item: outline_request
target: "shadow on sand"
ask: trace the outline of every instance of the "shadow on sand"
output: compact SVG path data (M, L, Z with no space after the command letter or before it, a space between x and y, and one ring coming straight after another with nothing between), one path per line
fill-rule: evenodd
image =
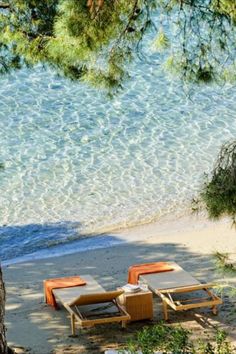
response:
M8 260L19 257L22 255L26 255L36 251L42 250L47 248L52 247L58 244L64 244L82 237L79 232L80 223L78 222L63 221L63 222L39 224L16 225L6 226L0 226L0 257L1 261Z
M127 270L130 265L140 263L156 261L175 261L200 280L211 281L216 277L211 255L202 255L191 252L181 243L169 243L149 244L142 242L133 242L120 244L110 248L93 250L72 255L66 255L39 261L14 264L3 268L7 289L7 317L8 337L10 344L32 348L32 353L40 354L59 353L103 353L106 348L117 348L127 341L132 334L145 325L150 325L162 320L160 301L156 297L154 301L154 310L155 316L153 322L141 322L131 323L126 331L121 332L119 324L109 325L104 325L78 331L78 338L70 338L70 324L68 315L63 309L55 311L44 304L42 283L43 279L64 276L90 274L108 290L113 289L127 282ZM184 327L192 329L197 338L205 335L205 331L211 333L218 326L225 328L229 325L235 325L235 318L229 319L229 309L233 306L232 299L225 297L219 316L214 317L209 310L201 310L178 313L170 312L170 323L181 323ZM120 239L112 235L101 235L105 237L116 238L118 244ZM231 331L230 336L235 339L235 332Z

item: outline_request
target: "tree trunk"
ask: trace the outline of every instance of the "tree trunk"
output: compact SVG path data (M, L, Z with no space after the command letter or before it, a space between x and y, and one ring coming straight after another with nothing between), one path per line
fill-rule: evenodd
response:
M8 350L6 338L6 332L4 323L5 309L5 289L2 276L1 265L0 267L0 353L3 354L8 354Z

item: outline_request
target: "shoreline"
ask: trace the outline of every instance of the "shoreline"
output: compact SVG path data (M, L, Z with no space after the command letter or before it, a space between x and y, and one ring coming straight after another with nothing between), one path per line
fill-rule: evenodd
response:
M148 234L147 239L157 234L162 235L189 231L193 231L197 228L198 229L211 227L214 225L223 225L232 223L229 219L223 219L219 221L211 221L202 215L200 216L191 214L187 214L173 218L168 214L155 221L148 223L142 223L138 225L132 226L126 228L124 227L108 232L84 235L79 239L63 243L20 256L4 260L1 263L3 267L14 264L35 260L40 260L83 252L99 249L107 248L116 246L126 242L143 241L141 233Z
M115 224L112 226L97 228L96 231L92 230L88 230L83 233L76 235L77 232L75 227L73 236L72 234L72 229L67 229L66 226L67 223L71 224L76 222L70 222L62 221L54 223L58 228L59 237L52 242L52 239L47 245L47 237L45 240L45 244L37 251L33 250L24 254L22 248L22 254L5 259L2 260L2 265L7 265L27 261L34 259L43 259L77 252L81 252L93 249L109 247L129 240L124 239L123 234L130 230L134 230L151 225L158 229L159 225L163 225L173 223L174 225L186 217L191 217L190 209L184 209L185 212L172 214L173 213L167 213L160 216L147 218L138 223L128 223ZM21 235L25 234L25 228L27 229L29 225L23 225L19 224L14 226L8 225L4 225L8 228L14 227L18 229L22 228ZM71 233L71 235L66 239L60 239L61 228L65 227L65 234L66 233ZM32 245L38 241L37 238L31 237L31 235L27 235L27 239L23 240L23 242L29 240ZM50 223L42 224L37 225L40 228L47 228ZM40 233L42 240L44 235L41 229ZM118 240L119 236L121 236L120 243ZM18 247L18 245L14 243L14 247ZM115 240L116 235L118 235L117 240ZM6 244L5 247L7 249Z

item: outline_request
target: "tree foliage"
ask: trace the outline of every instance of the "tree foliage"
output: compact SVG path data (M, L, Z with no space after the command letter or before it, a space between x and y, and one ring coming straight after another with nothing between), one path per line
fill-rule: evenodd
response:
M223 216L230 216L232 219L234 224L236 224L236 140L226 144L222 147L212 173L210 176L206 176L206 180L201 191L199 200L197 201L199 205L207 210L209 217L213 219L217 219Z
M224 294L228 294L229 298L231 298L234 300L231 304L231 308L228 315L230 316L235 314L236 310L235 306L236 290L235 282L236 268L236 264L232 259L232 255L228 254L229 253L216 252L214 255L214 260L216 265L216 269L218 273L222 275L224 278L224 282L219 283L218 289L219 293Z
M211 175L206 175L206 179L198 199L193 201L193 207L195 210L206 209L209 217L213 219L218 219L223 216L231 216L234 226L236 226L236 140L223 144ZM236 273L236 264L231 259L230 254L219 252L214 253L214 259L216 264L216 268L219 273L226 276L227 280L224 284L220 283L219 290L220 291L229 293L230 296L235 298L236 294L236 287L229 282L229 278L234 278ZM235 312L235 308L232 308L232 312Z
M176 72L181 73L184 80L196 82L203 82L231 80L235 80L236 68L235 64L236 34L235 30L236 18L236 5L235 1L229 0L185 0L181 1L164 1L165 5L163 13L165 28L171 28L173 32L168 36L171 43L168 52L167 65Z
M235 61L236 40L235 42L236 6L234 0L83 0L4 0L0 5L1 10L0 15L0 72L4 73L25 66L32 66L38 63L46 64L53 67L58 73L75 80L82 80L100 88L105 88L111 91L119 89L125 79L129 76L128 65L137 56L142 57L146 32L152 32L154 39L152 48L158 52L157 57L160 62L165 61L165 67L180 75L185 80L197 82L206 81L232 80L236 78Z
M32 0L9 0L9 7L2 12L0 20L1 26L0 42L2 50L1 61L1 71L5 72L23 65L31 66L38 63L48 64L64 75L74 80L80 79L91 83L95 86L107 88L111 90L119 88L127 73L124 66L133 59L133 53L134 45L140 41L150 24L148 11L154 1L145 2L133 0L129 2L125 0L113 1L103 1L67 0L63 1L45 0L40 2Z

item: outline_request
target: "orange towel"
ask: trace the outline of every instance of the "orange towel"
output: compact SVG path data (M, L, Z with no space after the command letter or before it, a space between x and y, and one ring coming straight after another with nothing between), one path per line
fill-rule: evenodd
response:
M70 277L56 278L52 279L48 279L44 281L44 289L46 301L46 303L52 306L56 309L57 307L56 299L55 298L52 291L54 289L65 288L79 286L86 285L86 283L83 279L78 276L72 276Z
M165 272L174 270L168 263L164 262L156 262L154 263L150 263L134 265L129 267L128 274L128 283L133 284L137 284L138 282L139 276L145 274L157 273L161 272Z

